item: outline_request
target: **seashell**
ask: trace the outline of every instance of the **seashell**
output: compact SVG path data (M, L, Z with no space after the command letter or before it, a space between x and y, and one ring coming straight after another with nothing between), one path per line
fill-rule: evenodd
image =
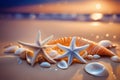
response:
M94 76L108 76L108 72L104 65L100 63L96 62L94 62L87 64L85 67L85 71L90 74Z
M31 64L32 60L32 57L30 55L26 54L26 59L27 63Z
M47 62L42 62L40 65L41 67L46 68L50 68L51 66L51 64Z
M26 54L30 54L29 55L31 54L32 56L33 52L27 49L23 48L18 48L15 52L14 54L18 56L20 56L20 58L25 59L26 59Z
M98 43L98 44L105 47L106 48L110 50L115 53L116 53L116 45L112 45L114 44L109 40L103 40Z
M83 38L77 37L76 38L76 46L82 46L86 44L87 44L91 45L85 50L89 53L87 54L93 55L97 53L98 55L103 56L108 56L110 57L113 56L117 55L115 54L111 51L100 45L94 42ZM48 44L49 45L54 45L58 43L63 44L61 45L69 46L70 44L70 40L71 42L72 37L63 37L65 38L60 38L55 40L51 40ZM57 50L58 53L62 53L64 51L60 51L62 50L56 46L51 49L56 50Z
M5 48L4 52L7 53L13 53L20 47L16 46L11 46L6 48Z
M54 57L59 56L58 52L55 50L51 50L49 54L49 56L52 58L56 58Z
M93 56L94 59L99 59L100 57L101 56L96 54L94 55Z
M57 65L58 68L63 69L67 69L68 67L68 65L66 61L65 60L61 60L63 61L60 61Z
M111 59L112 61L116 62L120 62L120 57L116 56L112 56Z
M86 58L90 60L94 58L93 57L92 55L87 55L87 57Z
M103 40L98 43L98 44L107 48L108 47L109 47L113 45L111 41L107 40Z

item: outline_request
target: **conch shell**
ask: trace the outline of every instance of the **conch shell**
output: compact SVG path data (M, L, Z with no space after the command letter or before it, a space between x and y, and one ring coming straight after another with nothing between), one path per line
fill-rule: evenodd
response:
M88 55L92 55L97 54L101 56L107 56L111 57L117 55L115 54L111 51L104 47L93 41L88 40L83 38L77 37L76 38L76 46L82 46L86 44L87 44L91 45L86 49L88 53ZM64 37L62 38L58 38L60 39L53 40L48 43L48 45L54 45L58 43L63 44L61 45L69 46L72 39L72 37ZM61 54L65 51L63 51L59 48L56 46L51 49L58 51L57 52Z

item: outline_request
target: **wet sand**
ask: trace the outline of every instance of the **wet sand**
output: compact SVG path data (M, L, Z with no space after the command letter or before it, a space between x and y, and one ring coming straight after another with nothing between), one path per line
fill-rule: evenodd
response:
M93 26L89 23L70 22L51 21L47 21L23 20L11 20L13 21L7 20L0 20L0 62L0 80L120 80L120 64L111 61L110 58L105 57L97 60L88 60L89 64L91 62L96 62L96 61L101 63L104 64L108 71L109 72L109 76L103 77L96 77L89 74L84 71L84 66L87 64L82 64L76 63L72 64L67 70L62 70L58 68L57 68L56 64L54 64L50 67L52 68L41 68L38 63L33 67L32 67L25 62L27 61L23 61L22 65L17 63L17 58L12 56L6 55L3 52L3 48L10 43L15 43L19 40L21 40L27 42L33 42L35 38L37 32L39 29L42 33L42 39L52 34L54 34L54 39L59 37L68 36L75 36L73 35L85 37L89 39L93 40L97 42L103 39L110 39L113 41L115 41L119 46L119 38L115 39L116 40L112 39L111 35L119 35L119 24L111 24L102 23L104 24L99 24L99 26ZM102 38L96 39L95 36L97 35L102 36L104 37ZM104 36L107 32L108 33L110 34L110 37L106 37ZM117 52L119 56L120 51L118 49ZM91 26L91 27L84 28L86 27L84 26ZM90 35L94 33L94 36ZM113 28L112 26L114 26L114 31ZM104 26L104 30L102 29L100 29L103 28ZM111 31L112 30L112 31L112 33L110 33ZM109 25L109 29L108 27Z

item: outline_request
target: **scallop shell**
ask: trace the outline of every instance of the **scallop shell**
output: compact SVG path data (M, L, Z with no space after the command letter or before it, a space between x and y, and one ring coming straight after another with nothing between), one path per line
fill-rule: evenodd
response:
M96 54L94 55L93 56L94 59L99 59L100 57L101 56Z
M51 66L51 64L47 62L42 62L40 65L41 67L46 68L50 68Z
M120 62L120 57L116 56L112 56L111 59L112 61L116 62Z
M111 56L109 57L116 55L111 51L109 50L102 46L101 46L94 42L83 38L77 37L76 38L76 46L82 46L86 44L87 44L91 45L86 49L88 53L89 54L93 55L97 53L98 55L105 56ZM63 37L65 38L61 38L54 40L51 41L47 44L50 45L54 45L58 43L63 44L61 45L69 46L71 41L72 37ZM56 50L57 50L57 52L61 54L61 53L65 52L63 51L59 48L56 46L51 49Z
M20 47L16 46L11 46L6 48L5 48L4 52L7 53L13 53Z
M61 60L63 61L60 61L57 65L58 68L63 69L67 69L68 67L68 65L66 61L65 60Z
M94 76L108 76L108 72L104 65L100 63L96 62L94 62L87 64L85 67L85 71L90 74Z

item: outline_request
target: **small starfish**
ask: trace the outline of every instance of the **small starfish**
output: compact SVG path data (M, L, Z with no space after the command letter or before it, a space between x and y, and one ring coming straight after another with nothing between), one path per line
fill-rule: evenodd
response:
M33 49L34 51L34 55L31 61L31 65L33 66L37 57L39 53L42 54L45 59L51 63L56 63L56 61L51 58L45 51L44 49L48 47L52 47L49 45L50 46L46 45L45 44L53 38L53 35L51 35L51 36L47 38L42 41L41 40L41 35L40 30L37 35L36 40L34 43L34 44L27 43L20 41L17 42L21 44L22 44L22 45Z
M54 59L60 59L66 57L68 57L68 65L72 65L71 64L73 60L73 58L77 58L80 62L85 63L87 63L87 61L79 55L79 52L83 50L84 50L89 47L89 44L83 46L77 47L76 46L76 42L75 44L76 38L77 37L73 37L70 44L70 47L64 46L58 43L57 46L63 50L66 51L63 55L57 57Z

